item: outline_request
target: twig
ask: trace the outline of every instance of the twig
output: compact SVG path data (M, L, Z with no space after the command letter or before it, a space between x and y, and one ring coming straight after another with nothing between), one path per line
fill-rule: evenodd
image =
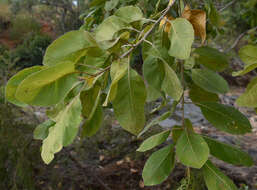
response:
M225 5L223 8L219 9L219 12L222 12L223 11L236 2L238 0L233 0L235 1L232 1Z
M102 71L104 69L100 68L96 67L96 66L84 64L79 64L77 65L82 66L90 68L97 70L98 70Z
M106 190L112 190L96 175L92 170L91 168L90 171L90 175L85 175L87 174L83 173L84 175L89 177L91 176ZM71 160L75 163L78 168L80 168L84 170L88 170L88 168L82 164L69 152L68 155Z
M230 51L235 48L240 41L249 31L253 31L257 30L257 27L255 27L253 28L248 30L244 32L237 37L235 41L230 48L225 51L226 53Z
M127 56L138 46L143 42L145 41L148 36L153 30L160 21L164 18L175 2L175 0L165 9L164 13L163 13L159 18L153 25L150 30L148 30L144 36L131 48L120 57L121 59Z

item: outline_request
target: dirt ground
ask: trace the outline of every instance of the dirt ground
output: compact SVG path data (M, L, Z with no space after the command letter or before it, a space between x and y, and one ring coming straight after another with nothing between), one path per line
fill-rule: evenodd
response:
M58 189L63 190L142 190L174 190L180 185L181 181L185 176L185 168L178 163L171 175L162 185L151 187L145 187L141 177L142 169L146 160L153 151L147 152L146 154L135 152L142 141L148 136L162 130L161 127L155 126L144 138L138 139L132 136L120 128L117 123L113 118L113 114L110 110L106 115L104 126L98 134L92 138L81 141L79 139L70 147L65 148L61 153L57 154L54 162L47 166L42 163L38 171L39 175L35 177L37 189L52 190ZM245 109L240 109L249 119L253 127L253 133L242 136L235 136L224 133L217 130L201 118L198 121L193 118L195 129L199 133L207 135L220 141L240 147L251 155L255 161L255 165L249 168L245 167L237 167L212 158L212 161L236 183L243 190L255 190L257 187L257 116L253 110ZM234 92L233 88L231 93L221 98L224 104L233 104L234 100L243 91L240 89ZM206 188L198 170L194 170L196 180L198 184L197 190L205 190ZM172 121L173 117L167 121Z

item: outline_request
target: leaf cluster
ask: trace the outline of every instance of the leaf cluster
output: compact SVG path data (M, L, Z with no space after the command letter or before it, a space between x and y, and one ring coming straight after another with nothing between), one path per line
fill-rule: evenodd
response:
M184 107L186 92L188 89L191 102L200 108L204 116L214 127L225 132L238 135L242 135L251 132L251 125L247 118L235 108L227 105L221 104L218 95L227 93L229 89L227 82L218 72L224 71L228 66L228 60L226 54L210 47L204 46L192 48L194 43L202 44L206 37L205 33L206 13L201 10L191 10L189 6L185 6L181 15L175 18L168 16L177 1L170 0L165 9L145 19L146 14L137 6L125 6L120 8L107 18L91 32L87 31L83 27L79 30L68 32L53 42L48 48L44 57L43 66L35 66L22 70L10 79L6 87L6 97L9 102L21 106L29 105L49 107L47 114L50 119L37 127L34 134L35 138L43 141L41 154L43 161L48 164L54 159L54 155L59 152L62 148L71 144L79 133L80 126L82 128L81 137L91 137L98 131L102 123L105 109L113 108L116 117L122 128L131 133L140 136L152 126L169 117L173 114L179 103ZM254 163L247 154L239 149L199 134L195 132L190 120L183 118L180 126L174 126L145 140L138 150L142 152L150 150L163 143L171 136L174 142L153 153L147 161L143 170L144 185L154 185L162 183L169 176L177 161L190 168L196 168L202 172L207 186L209 190L228 189L237 189L232 181L209 161L211 155L226 162L238 165L250 166ZM170 110L146 125L145 106L147 102L159 99L165 104L170 97L174 100ZM140 46L142 48L143 74L141 75L131 66L135 49ZM256 80L247 87L248 96L256 95L254 89ZM250 65L255 64L251 57L245 56ZM116 4L107 4L109 9ZM241 98L255 101L256 99ZM161 110L162 106L155 110ZM96 3L101 1L92 1Z

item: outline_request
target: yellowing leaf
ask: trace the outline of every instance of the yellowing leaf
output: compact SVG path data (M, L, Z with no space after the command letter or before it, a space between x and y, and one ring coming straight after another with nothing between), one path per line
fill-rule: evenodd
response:
M184 18L187 18L185 19L189 20L192 14L191 11L190 7L187 5L186 5L181 16Z
M174 17L170 16L166 16L161 20L159 28L162 28L164 24L164 31L167 33L169 33L171 28L171 23L168 21L171 21L175 19Z
M193 26L195 33L195 35L201 37L202 41L202 44L205 41L206 37L206 15L205 11L201 10L191 10L189 6L187 5L184 10L182 14L182 18L186 18Z

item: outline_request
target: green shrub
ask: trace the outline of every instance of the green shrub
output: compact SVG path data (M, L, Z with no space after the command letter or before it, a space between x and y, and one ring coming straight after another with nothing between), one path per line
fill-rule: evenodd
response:
M10 15L9 6L6 4L0 2L0 32L4 30L5 29L7 24L9 23L11 19L10 20Z
M38 34L40 31L40 23L39 23L33 18L32 17L25 14L23 15L18 15L12 20L11 24L10 33L10 37L14 40L21 40L25 38L27 36L33 34Z
M42 63L43 57L44 54L47 47L51 42L52 40L49 36L45 35L33 35L24 40L23 44L19 45L16 49L12 54L12 60L17 59L16 66L23 68L35 65L38 65Z

